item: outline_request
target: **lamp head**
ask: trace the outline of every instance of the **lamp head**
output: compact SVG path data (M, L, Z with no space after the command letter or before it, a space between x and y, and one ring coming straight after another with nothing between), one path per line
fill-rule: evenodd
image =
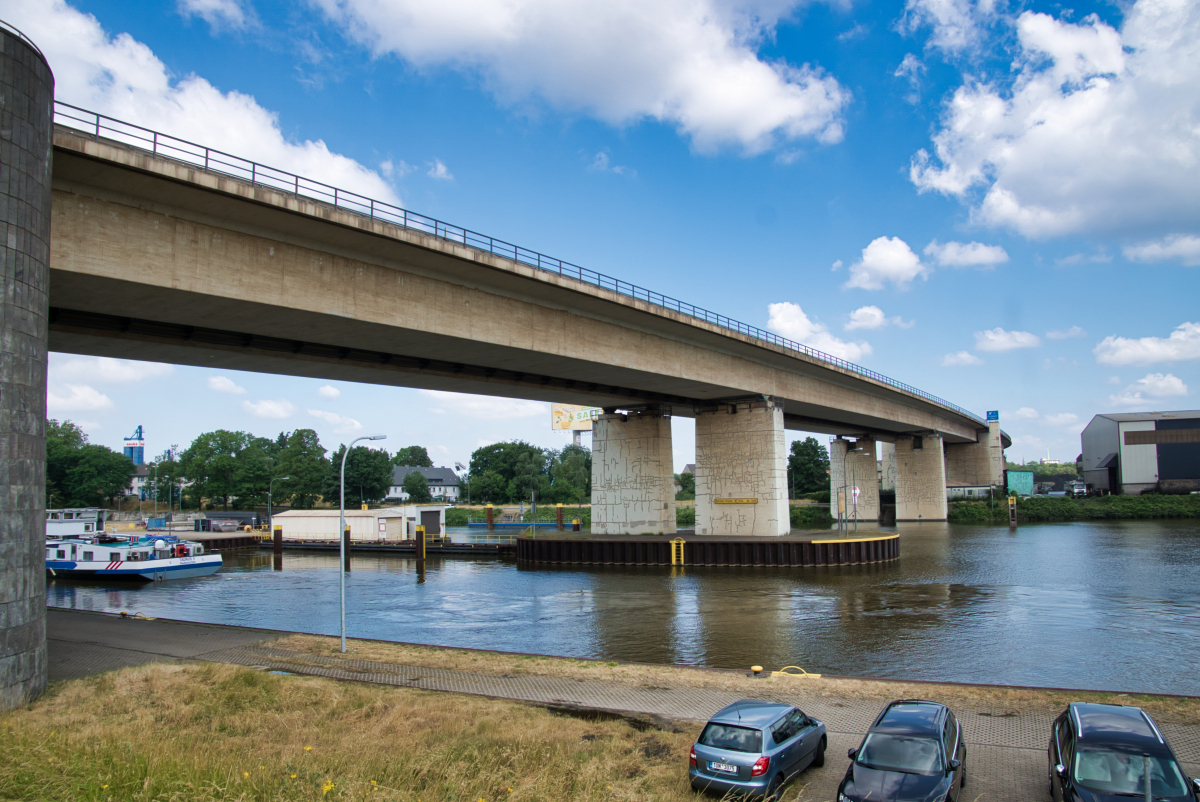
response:
M366 439L373 440L379 440L386 439L387 435L383 434L378 434L376 435L372 435L367 437Z

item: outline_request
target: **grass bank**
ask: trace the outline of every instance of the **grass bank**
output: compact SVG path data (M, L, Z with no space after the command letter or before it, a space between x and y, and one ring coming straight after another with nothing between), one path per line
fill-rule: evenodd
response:
M1025 522L1171 518L1200 518L1200 495L1175 496L1157 495L1125 496L1121 495L1085 499L1051 498L1019 499L1017 505L1018 520ZM986 502L950 502L948 520L955 523L1002 523L1009 520L1006 499L998 498L993 506Z
M156 664L59 684L28 708L0 717L5 758L0 764L0 797L5 799L78 800L382 800L467 802L505 800L691 800L685 772L687 749L697 733L641 732L623 721L587 721L515 703L295 676L282 676L233 666Z

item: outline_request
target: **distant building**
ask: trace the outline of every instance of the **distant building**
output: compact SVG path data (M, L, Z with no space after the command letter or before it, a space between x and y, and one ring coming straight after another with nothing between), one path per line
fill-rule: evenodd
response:
M404 478L411 472L417 471L425 477L431 495L434 500L450 503L456 502L459 498L460 492L460 485L458 476L449 468L439 467L431 468L407 466L398 466L394 468L392 485L388 491L387 501L406 501L410 498L403 488Z
M1200 409L1167 412L1116 413L1096 415L1081 434L1084 481L1094 489L1127 494L1137 494L1147 490L1200 490Z
M399 541L412 539L417 526L424 526L427 535L442 535L445 530L445 507L440 505L406 505L372 510L350 509L344 511L346 523L351 531L351 541ZM290 540L336 541L339 536L340 510L291 510L273 515L273 524L282 527L284 538Z
M135 472L131 478L131 482L127 495L136 497L142 500L150 499L152 490L148 485L148 479L150 472L150 466L145 464L139 464L135 463Z
M140 466L144 464L144 448L145 444L144 439L143 428L140 424L132 435L124 440L123 454L131 460L135 466Z

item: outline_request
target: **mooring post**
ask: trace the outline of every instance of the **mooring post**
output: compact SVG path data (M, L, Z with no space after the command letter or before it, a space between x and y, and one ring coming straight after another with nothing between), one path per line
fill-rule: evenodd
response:
M563 505L559 502L556 506L556 527L559 532L563 531Z
M1014 494L1008 497L1009 507L1009 528L1017 528L1017 508L1016 510L1017 498Z
M347 572L351 571L351 565L350 550L351 540L350 536L351 528L348 524L344 529L342 534L344 549L344 561L343 570Z
M273 571L282 571L282 532L283 528L282 525L275 525L272 533Z
M487 527L489 532L494 530L494 516L493 505L489 503L487 506L486 513Z
M578 532L581 531L581 518L577 518L572 520L572 531Z
M416 526L415 540L416 558L420 561L426 560L426 531L424 526Z

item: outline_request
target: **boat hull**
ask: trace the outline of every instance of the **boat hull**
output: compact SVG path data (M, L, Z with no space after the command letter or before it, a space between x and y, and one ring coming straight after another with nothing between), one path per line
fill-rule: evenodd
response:
M198 557L114 563L72 561L68 560L46 560L47 575L52 578L95 579L142 582L189 578L211 575L222 567L223 561L219 555Z

